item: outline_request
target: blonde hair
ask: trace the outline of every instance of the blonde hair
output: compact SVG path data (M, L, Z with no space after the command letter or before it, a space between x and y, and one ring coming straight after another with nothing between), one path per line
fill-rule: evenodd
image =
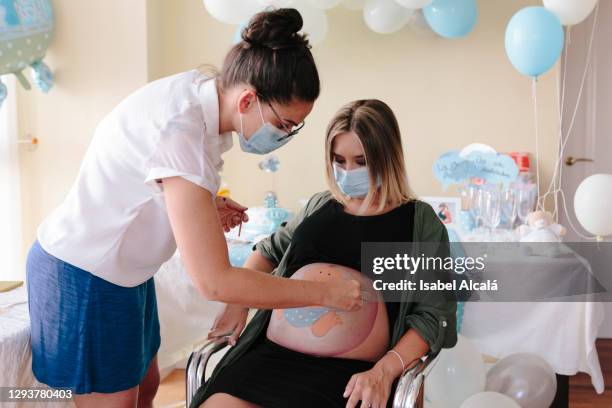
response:
M346 206L349 198L342 193L335 180L333 168L333 141L337 135L345 133L354 133L359 139L363 148L370 181L370 188L361 208L361 212L370 207L376 197L378 201L376 212L380 212L388 205L396 207L416 198L409 189L405 166L399 126L395 116L389 106L380 100L371 99L367 100L358 100L347 104L338 111L328 126L327 130L325 147L327 182L333 197ZM381 179L381 186L377 189L377 178Z

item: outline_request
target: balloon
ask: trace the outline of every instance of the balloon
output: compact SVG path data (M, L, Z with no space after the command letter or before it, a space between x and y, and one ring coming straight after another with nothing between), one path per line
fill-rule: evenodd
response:
M394 0L367 0L363 12L365 23L370 29L378 33L387 34L395 32L401 29L407 22L413 11L405 8L396 3Z
M560 21L553 13L542 7L525 7L516 13L511 19L506 29L505 38L506 53L514 67L520 72L525 75L537 77L552 68L560 56L563 49L564 39L564 33Z
M502 394L494 392L481 392L471 396L461 404L460 408L489 408L493 407L498 408L520 408L522 407L511 398Z
M577 24L585 20L591 13L595 7L598 0L543 0L544 7L552 12L559 18L563 25L572 25Z
M264 7L256 1L250 0L204 0L204 5L208 12L216 19L222 22L230 24L239 24L244 21L247 20Z
M591 233L599 237L603 237L608 235L612 235L612 217L610 217L609 209L612 202L612 174L595 174L588 177L582 181L575 192L574 201L574 208L577 219L584 228Z
M422 10L416 10L410 17L408 21L408 26L417 34L426 37L432 37L437 35L431 28L426 21L423 14Z
M551 366L543 359L535 354L525 353L516 353L503 358L490 368L487 374L486 390L502 393L512 398L523 408L534 408L549 407L555 398L557 385L556 376Z
M272 6L280 8L286 8L292 5L294 1L295 0L257 0L261 5L265 7Z
M51 0L43 0L23 2L12 1L0 1L0 77L6 74L14 74L24 89L31 89L31 85L22 71L30 65L35 85L43 92L48 92L53 85L54 79L52 72L46 64L42 62L53 39L55 28L55 22ZM7 88L0 83L0 106L7 95Z
M420 9L428 5L433 1L431 0L395 0L397 3L404 7L411 9Z
M478 14L476 0L434 0L431 4L427 6L423 9L425 17L430 27L438 34L446 38L460 38L469 34L473 29L476 23Z
M361 10L364 8L365 2L367 0L342 0L342 5L346 8L350 10Z
M485 366L480 353L470 341L462 335L458 335L458 341L453 349L443 349L438 356L438 361L433 363L433 368L425 381L425 397L435 408L458 408L465 399L474 394L483 391L485 386Z
M342 0L309 0L310 3L313 7L324 10L330 9L337 6L340 2Z
M294 7L301 13L304 23L302 32L307 34L311 44L316 45L323 41L328 31L328 20L325 11L313 7L305 0L295 0Z

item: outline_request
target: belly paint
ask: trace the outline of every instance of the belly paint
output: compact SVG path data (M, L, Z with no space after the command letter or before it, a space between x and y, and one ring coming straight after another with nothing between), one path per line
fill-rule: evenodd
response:
M304 327L311 326L319 320L325 314L330 312L330 309L325 307L315 307L311 308L306 308L284 309L284 316L287 321L291 326L296 327Z
M340 265L316 263L304 266L297 271L291 278L315 281L326 281L355 279L361 282L364 295L366 301L358 311L348 312L318 306L287 309L274 309L267 331L267 338L287 348L309 354L324 356L333 356L345 353L356 348L366 340L371 333L377 319L387 318L379 312L379 302L383 301L379 293L372 289L372 282L358 271Z

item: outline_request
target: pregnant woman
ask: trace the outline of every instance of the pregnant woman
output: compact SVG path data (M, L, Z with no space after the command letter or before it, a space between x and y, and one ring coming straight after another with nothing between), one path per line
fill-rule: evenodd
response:
M428 352L437 352L443 347L452 347L456 343L455 320L456 303L441 296L429 296L418 302L407 292L405 302L383 302L380 294L371 290L363 292L364 306L356 312L346 312L323 307L259 310L240 338L219 363L211 378L196 394L192 407L283 407L354 407L358 406L380 408L390 405L390 395L396 380L410 364ZM296 217L269 238L258 243L245 266L291 278L329 283L351 279L360 280L362 289L372 287L360 272L361 242L440 242L443 248L448 241L447 231L429 205L413 198L409 192L399 129L395 116L387 105L377 99L351 102L337 113L328 128L326 142L326 163L329 192L316 194ZM244 326L248 309L238 305L228 305L216 322L210 337L232 332L232 344Z

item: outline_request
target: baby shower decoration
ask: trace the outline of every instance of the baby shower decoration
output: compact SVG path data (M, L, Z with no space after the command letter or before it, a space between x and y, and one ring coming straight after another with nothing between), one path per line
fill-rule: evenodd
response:
M442 37L452 39L465 37L472 31L476 23L478 14L476 0L435 0L423 9L425 19L433 30Z
M457 185L460 197L460 209L458 215L459 234L467 241L519 241L521 232L527 235L526 225L519 231L518 227L529 222L530 218L540 227L541 222L535 222L535 215L531 215L536 206L536 185L532 180L528 157L523 153L502 154L497 152L490 146L480 143L473 143L461 149L442 153L432 166L434 175L445 190L452 185ZM552 218L549 224L541 226L546 227L554 224ZM562 234L554 227L555 234Z
M460 406L462 402L472 395L484 391L486 383L486 369L481 354L472 342L462 335L458 335L457 343L453 349L443 349L440 353L435 364L425 380L425 400L437 408L455 408Z
M604 237L612 235L612 218L610 215L610 204L612 201L612 174L596 174L588 177L581 182L576 191L574 198L574 206L576 217L585 230L595 235L597 241L602 241Z
M569 26L581 23L583 21L592 13L598 2L598 0L543 0L544 7L557 15L563 25Z
M469 145L460 150L453 150L442 154L433 165L433 171L435 176L442 185L445 191L450 185L464 183L474 178L486 180L491 183L501 183L507 186L511 182L515 180L518 174L518 167L512 158L508 155L498 153L490 146L478 143Z
M30 83L22 71L29 65L32 70L32 79L35 85L43 92L48 92L53 84L53 73L43 61L46 51L51 42L53 31L53 15L50 0L0 0L0 75L14 74L25 89L31 89ZM7 91L5 86L0 81L0 105L6 97Z
M564 39L563 29L560 20L555 14L543 7L528 7L521 10L514 15L507 26L505 38L505 45L507 54L513 66L522 74L536 78L551 69L559 58L563 49Z
M486 385L486 391L499 393L511 398L522 408L550 407L556 395L557 383L555 372L548 362L536 354L528 353L515 353L500 360L487 372Z
M255 243L273 233L279 228L282 223L287 221L292 218L293 214L290 210L280 207L278 198L275 188L276 173L280 170L280 161L276 155L267 155L258 164L259 169L271 176L271 189L265 193L261 206L250 207L247 211L249 218L249 222L244 225L244 228L237 228L227 233L229 255L230 261L233 266L242 266L248 257L252 252L252 248Z
M476 25L478 13L476 0L203 0L204 6L211 16L221 22L238 26L238 30L233 39L237 42L240 30L252 15L269 7L292 7L300 11L304 22L302 32L308 34L311 43L315 46L324 41L329 28L329 24L326 12L340 6L348 10L361 12L366 26L377 34L392 34L407 26L420 35L435 33L443 38L452 39L462 38L468 35Z

